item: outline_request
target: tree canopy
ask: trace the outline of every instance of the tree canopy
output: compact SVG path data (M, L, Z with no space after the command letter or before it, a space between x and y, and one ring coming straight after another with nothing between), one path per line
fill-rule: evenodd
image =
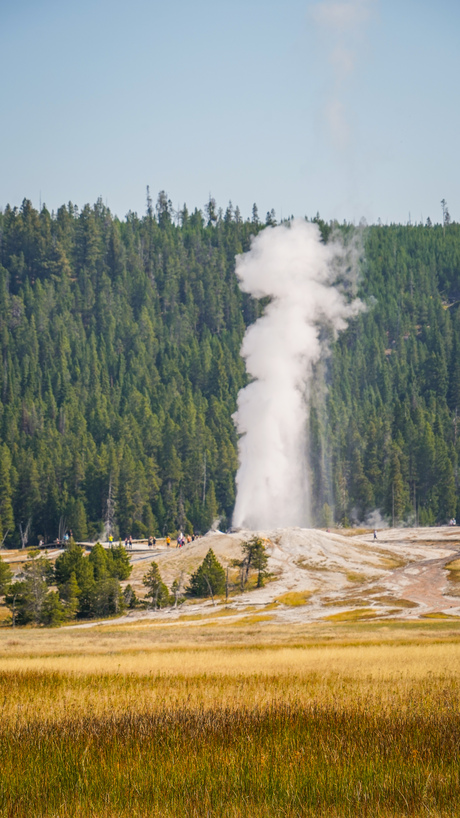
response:
M235 498L237 439L232 417L239 389L247 383L240 348L245 328L261 314L263 304L240 292L234 269L235 255L249 248L251 236L277 222L272 211L262 225L255 206L251 220L244 221L231 203L223 212L211 198L204 210L173 212L168 196L161 191L155 208L151 202L144 217L130 212L123 221L113 216L100 200L81 209L70 203L51 214L44 206L39 213L28 200L0 212L0 328L2 364L0 382L0 540L8 546L54 540L61 529L70 528L77 540L96 539L105 531L121 537L207 530L217 516L223 528L230 522ZM458 515L458 413L460 406L460 226L453 222L436 226L373 226L361 231L364 246L358 291L367 307L332 344L331 357L321 363L328 390L313 390L309 430L313 524L362 520L375 508L392 521L414 518L426 525ZM337 229L347 232L356 228L325 223L316 218L325 241Z

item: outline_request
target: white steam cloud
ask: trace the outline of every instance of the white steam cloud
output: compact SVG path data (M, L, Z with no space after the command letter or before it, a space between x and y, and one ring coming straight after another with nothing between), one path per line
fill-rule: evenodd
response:
M298 219L289 224L266 229L254 238L249 252L237 257L236 270L241 289L258 298L269 296L271 300L264 313L245 333L241 353L252 381L239 393L237 411L234 418L239 434L239 468L236 479L237 495L233 519L234 526L261 529L290 526L307 526L310 522L309 486L307 460L308 397L313 367L325 350L320 338L321 328L328 325L336 332L346 327L348 318L361 308L360 301L349 302L343 290L334 284L350 262L350 252L339 242L322 243L317 225Z
M337 147L342 148L349 142L350 132L345 100L347 83L355 68L361 34L365 25L370 18L377 0L324 0L312 6L311 13L312 19L325 36L325 44L332 69L332 84L325 106L325 115L333 141Z

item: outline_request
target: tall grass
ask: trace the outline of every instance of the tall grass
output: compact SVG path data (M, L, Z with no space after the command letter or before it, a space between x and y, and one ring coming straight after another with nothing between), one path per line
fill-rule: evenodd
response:
M149 676L103 674L21 673L0 673L1 712L0 731L0 816L166 816L229 816L354 816L457 816L460 812L460 727L459 686L456 677L361 679L336 674L248 675Z

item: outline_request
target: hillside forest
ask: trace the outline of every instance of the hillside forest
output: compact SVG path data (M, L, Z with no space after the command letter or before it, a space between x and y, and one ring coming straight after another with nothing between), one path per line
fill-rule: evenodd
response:
M141 537L180 529L205 532L218 517L223 528L230 524L235 495L237 440L232 418L238 391L247 381L239 352L245 328L263 312L263 305L240 292L234 270L236 255L249 249L251 236L276 224L273 210L261 222L255 205L251 219L243 220L237 208L218 209L213 199L202 210L174 212L164 191L154 207L149 195L144 217L131 212L121 221L101 201L81 209L70 203L53 214L24 200L20 208L7 206L0 215L0 541L7 547L53 541L70 527L76 540L95 539L104 535ZM376 509L390 522L443 523L458 514L458 477L460 386L460 228L459 224L355 227L325 223L316 217L325 242L334 228L346 234L360 229L363 249L358 293L367 307L331 345L331 355L322 364L321 387L313 394L309 429L314 525L347 524L365 520Z

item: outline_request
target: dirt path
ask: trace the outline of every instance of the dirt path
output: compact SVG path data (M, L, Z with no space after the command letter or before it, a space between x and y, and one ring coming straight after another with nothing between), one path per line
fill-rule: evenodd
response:
M401 597L415 603L419 606L418 610L414 609L410 614L418 616L422 613L441 612L460 613L460 598L447 595L448 585L448 578L444 569L447 565L460 557L460 550L454 547L450 555L444 557L419 561L393 571L389 577L383 583L388 590Z

